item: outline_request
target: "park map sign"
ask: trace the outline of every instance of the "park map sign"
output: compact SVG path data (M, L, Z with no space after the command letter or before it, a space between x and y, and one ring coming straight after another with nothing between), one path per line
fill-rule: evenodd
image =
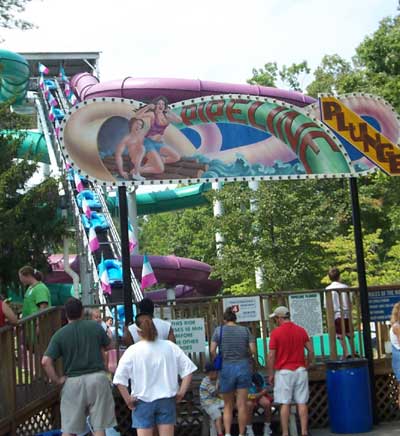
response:
M171 104L162 96L147 104L133 100L106 97L86 100L73 107L62 123L60 137L65 157L74 168L91 180L106 185L119 186L164 183L194 183L204 181L240 181L321 178L346 178L366 175L379 169L391 175L400 175L400 149L397 144L400 137L400 121L392 107L380 98L364 94L354 94L337 97L323 95L319 101L303 108L276 99L229 94L204 97Z

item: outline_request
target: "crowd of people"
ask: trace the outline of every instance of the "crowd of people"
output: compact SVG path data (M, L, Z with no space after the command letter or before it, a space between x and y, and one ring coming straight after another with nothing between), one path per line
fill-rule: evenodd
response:
M239 436L254 436L252 421L254 409L262 408L264 412L264 436L271 435L271 414L273 402L280 404L282 435L288 436L289 407L295 402L298 406L303 436L307 435L308 367L313 358L311 343L305 330L290 321L289 309L279 306L271 316L277 326L271 334L268 369L268 380L258 371L255 340L249 329L236 323L234 308L230 307L224 312L224 323L215 329L211 339L211 356L216 357L218 351L222 357L222 367L218 371L211 360L204 369L205 376L200 385L200 405L215 425L218 435L230 436L234 411L238 412ZM154 305L150 299L144 299L139 304L134 324L125 331L125 339L129 345L119 362L112 381L119 391L128 408L132 411L132 425L140 436L152 436L155 428L160 436L173 436L176 422L176 406L185 396L197 367L174 341L175 337L170 323L154 317ZM85 434L88 421L92 432L95 436L105 436L105 430L116 425L111 384L106 371L106 354L112 344L112 336L108 332L108 328L96 309L85 314L81 301L71 297L64 306L68 323L54 334L42 359L43 368L52 382L62 387L61 394L61 421L64 436ZM63 362L64 374L57 374L55 362L60 358ZM309 354L305 360L305 349Z
M118 333L114 329L112 316L103 317L99 309L84 309L80 300L70 297L65 304L66 324L53 335L43 356L42 365L51 382L61 387L61 420L63 435L86 435L89 427L94 436L104 436L106 429L116 426L112 383L117 388L126 405L132 412L132 425L140 436L152 436L156 428L160 436L173 436L176 422L176 404L182 400L190 386L193 373L198 369L176 343L175 335L170 322L154 317L154 303L146 298L139 303L134 323L125 327L122 342L127 347L118 364L111 383L108 371L108 354ZM308 401L309 397L308 370L314 359L312 344L306 330L291 321L289 309L279 305L269 317L276 324L270 335L266 375L260 373L255 338L247 327L238 324L234 307L228 307L223 314L223 323L216 327L210 339L210 360L203 369L205 375L199 387L200 404L219 436L231 436L233 417L236 412L240 436L255 436L252 420L255 409L264 417L263 436L272 435L271 422L272 412L279 407L282 436L288 436L290 409L295 404L299 415L302 436L308 436ZM339 291L348 287L340 282L340 272L335 267L328 272L331 282L327 289L331 292L336 333L346 359L354 354L346 339L351 339L350 316L351 305L349 293ZM40 272L27 265L19 270L20 281L26 288L21 316L26 317L51 306L50 292L43 282ZM400 387L400 302L392 310L390 337L392 345L393 370ZM19 320L6 301L0 300L0 327L6 324L16 325ZM60 358L63 364L63 374L57 373L56 362Z
M271 332L267 370L268 380L257 371L258 358L256 354L255 340L249 329L236 323L236 315L232 307L226 309L224 313L224 324L214 331L211 344L211 355L216 357L218 348L222 356L223 365L218 375L213 366L206 366L206 375L200 386L201 405L215 425L218 436L222 435L225 428L225 436L230 436L234 409L236 408L238 417L239 435L254 436L252 418L255 409L263 409L264 417L263 436L272 434L271 424L272 404L279 405L282 436L289 436L289 416L291 404L297 404L301 423L302 436L308 435L308 412L307 405L309 393L307 368L312 363L314 355L310 340L305 330L291 321L288 307L281 306L276 308L270 317L276 322L276 328Z

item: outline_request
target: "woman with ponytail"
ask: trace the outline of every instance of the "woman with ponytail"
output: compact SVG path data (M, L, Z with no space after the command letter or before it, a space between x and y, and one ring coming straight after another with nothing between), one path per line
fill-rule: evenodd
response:
M197 368L178 346L169 340L162 340L157 338L157 331L150 315L146 314L139 314L135 321L141 340L128 348L119 362L113 381L118 388L126 404L132 411L132 426L137 429L138 436L152 436L154 427L158 428L159 436L173 436L176 419L176 403L182 400L191 382L192 374ZM128 392L129 379L131 383L131 393ZM181 386L178 385L178 375L182 380Z
M43 276L41 272L29 266L24 266L19 271L19 278L22 284L27 287L24 298L22 313L23 318L29 316L39 311L51 306L51 297L50 292L46 285L42 282Z

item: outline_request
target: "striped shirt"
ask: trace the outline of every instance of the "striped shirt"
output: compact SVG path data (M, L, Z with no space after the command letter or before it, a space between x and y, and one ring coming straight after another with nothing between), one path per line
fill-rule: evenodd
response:
M217 396L217 389L215 383L207 376L203 378L203 379L200 385L199 391L200 397L200 404L202 408L207 407L213 405L219 405L220 400Z
M224 325L222 329L222 350L223 362L237 362L245 360L250 357L249 348L249 343L255 343L255 339L247 327L236 325ZM212 341L217 343L219 348L221 344L219 344L220 338L220 333L221 325L215 329L212 337Z

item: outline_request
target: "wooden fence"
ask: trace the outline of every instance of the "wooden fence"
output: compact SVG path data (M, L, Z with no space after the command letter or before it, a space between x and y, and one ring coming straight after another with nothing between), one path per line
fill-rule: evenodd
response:
M57 388L48 382L47 378L41 366L41 359L53 333L61 327L61 311L57 308L50 308L20 321L16 327L0 327L0 435L7 434L27 435L36 433L44 429L51 429L53 425L58 423L58 411L59 393ZM32 422L31 417L37 415L36 419Z
M62 325L62 310L58 308L51 308L25 319L21 320L17 326L0 328L0 434L31 436L37 433L59 427L59 390L48 382L40 364L41 359L51 336ZM268 339L273 326L268 316L277 305L288 305L289 295L299 295L307 292L320 294L323 334L312 338L317 354L317 365L310 372L310 423L312 427L323 427L328 424L327 401L325 382L325 360L339 358L342 350L336 339L332 298L332 291L313 290L298 292L283 292L270 295L260 295L261 320L246 324L257 339L257 349L260 365L264 366L267 354ZM397 394L397 385L391 373L391 354L386 352L385 343L388 339L389 322L379 322L372 325L375 336L373 341L375 365L378 410L381 420L391 420L400 418L396 404ZM157 309L159 317L173 319L204 318L206 339L208 344L215 328L222 323L223 305L222 297L181 300L157 305ZM351 299L350 316L350 326L354 334L350 340L359 353L363 355L362 327L358 289L344 289L337 292L347 294ZM121 337L122 328L117 304L96 306L101 310L103 320L107 316L113 316L115 327L115 349L109 353L109 370L113 373L124 348ZM180 406L182 429L187 429L201 421L201 412L194 399ZM189 355L201 371L209 357L208 348L205 344L204 351ZM369 291L399 289L399 286L371 287ZM122 403L118 400L120 413L129 416ZM192 398L197 398L197 394L193 393ZM194 416L197 423L191 421ZM182 433L177 428L177 435Z

